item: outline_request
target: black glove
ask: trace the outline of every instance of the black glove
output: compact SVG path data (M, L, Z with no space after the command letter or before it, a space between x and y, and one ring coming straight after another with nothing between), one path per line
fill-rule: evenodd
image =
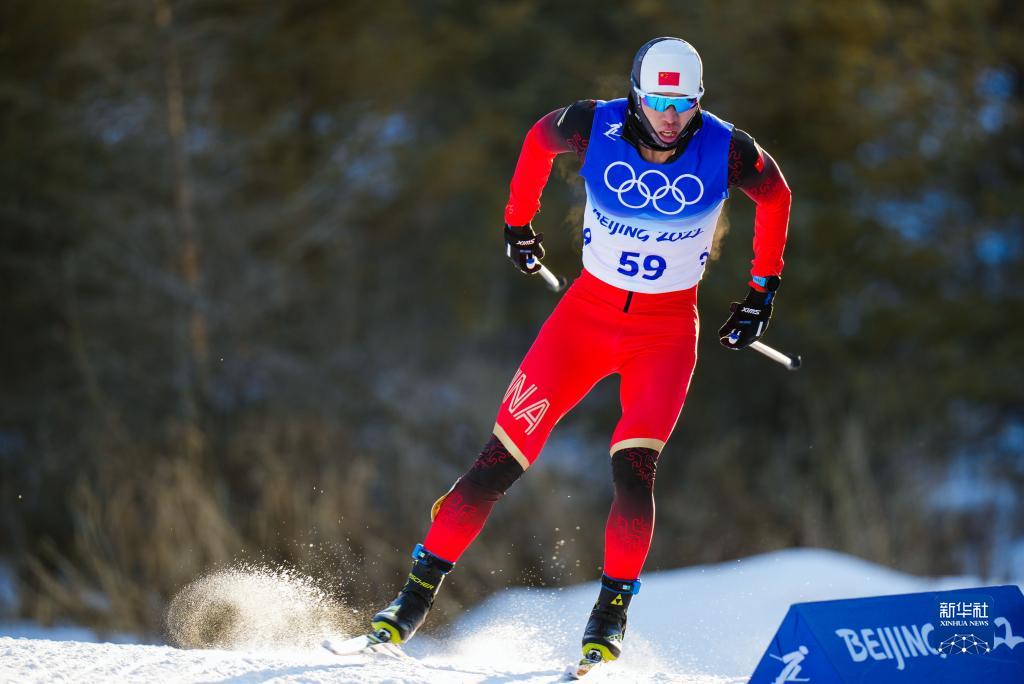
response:
M510 226L506 224L504 234L506 245L506 254L515 266L524 273L529 274L536 273L541 267L540 260L545 256L545 251L542 245L543 233L536 234L530 224L519 227Z
M731 307L732 314L719 331L720 343L728 349L735 350L743 349L761 337L768 327L772 311L772 303L780 282L778 276L768 278L767 291L761 292L752 287L742 303L732 302Z

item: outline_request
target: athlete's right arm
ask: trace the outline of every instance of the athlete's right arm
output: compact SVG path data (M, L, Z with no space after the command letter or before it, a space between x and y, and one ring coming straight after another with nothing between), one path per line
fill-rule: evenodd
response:
M574 151L582 162L588 143L596 104L595 100L582 100L549 113L536 122L527 135L510 186L510 195L505 211L505 221L508 226L527 226L540 208L540 197L549 177L555 156L561 153Z

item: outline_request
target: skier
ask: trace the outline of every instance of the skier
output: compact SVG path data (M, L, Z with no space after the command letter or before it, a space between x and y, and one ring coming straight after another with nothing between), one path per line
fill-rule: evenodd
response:
M613 433L610 449L614 496L606 526L603 574L597 599L584 630L582 663L614 660L620 655L630 602L640 589L639 576L651 543L654 520L653 488L657 460L678 419L695 365L698 328L696 296L723 203L731 187L739 187L756 203L750 292L719 330L720 343L732 350L742 349L765 333L782 270L791 194L775 161L747 134L699 107L703 91L701 58L689 42L664 36L645 43L633 60L628 97L610 101L581 100L545 115L529 130L511 182L504 229L507 255L523 273L536 274L544 257L543 238L531 225L556 154L572 151L580 158L587 196L583 228L583 270L546 322L505 392L491 437L475 463L432 508L432 524L423 542L414 548L412 571L396 600L372 618L371 642L398 644L408 640L422 625L442 582L481 529L493 506L538 456L552 428L602 377L619 373L622 416Z

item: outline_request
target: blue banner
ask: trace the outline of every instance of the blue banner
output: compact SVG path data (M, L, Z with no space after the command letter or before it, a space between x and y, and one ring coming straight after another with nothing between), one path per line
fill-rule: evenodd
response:
M811 684L964 684L978 682L989 684L1024 684L1024 596L1017 586L997 586L972 589L793 604L751 678L749 684L780 684L796 682Z

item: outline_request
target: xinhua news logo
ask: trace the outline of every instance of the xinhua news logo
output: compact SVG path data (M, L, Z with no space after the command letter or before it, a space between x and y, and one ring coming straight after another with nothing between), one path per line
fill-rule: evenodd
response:
M989 601L960 601L950 602L940 601L939 606L939 627L978 627L991 628L988 612L989 608Z

